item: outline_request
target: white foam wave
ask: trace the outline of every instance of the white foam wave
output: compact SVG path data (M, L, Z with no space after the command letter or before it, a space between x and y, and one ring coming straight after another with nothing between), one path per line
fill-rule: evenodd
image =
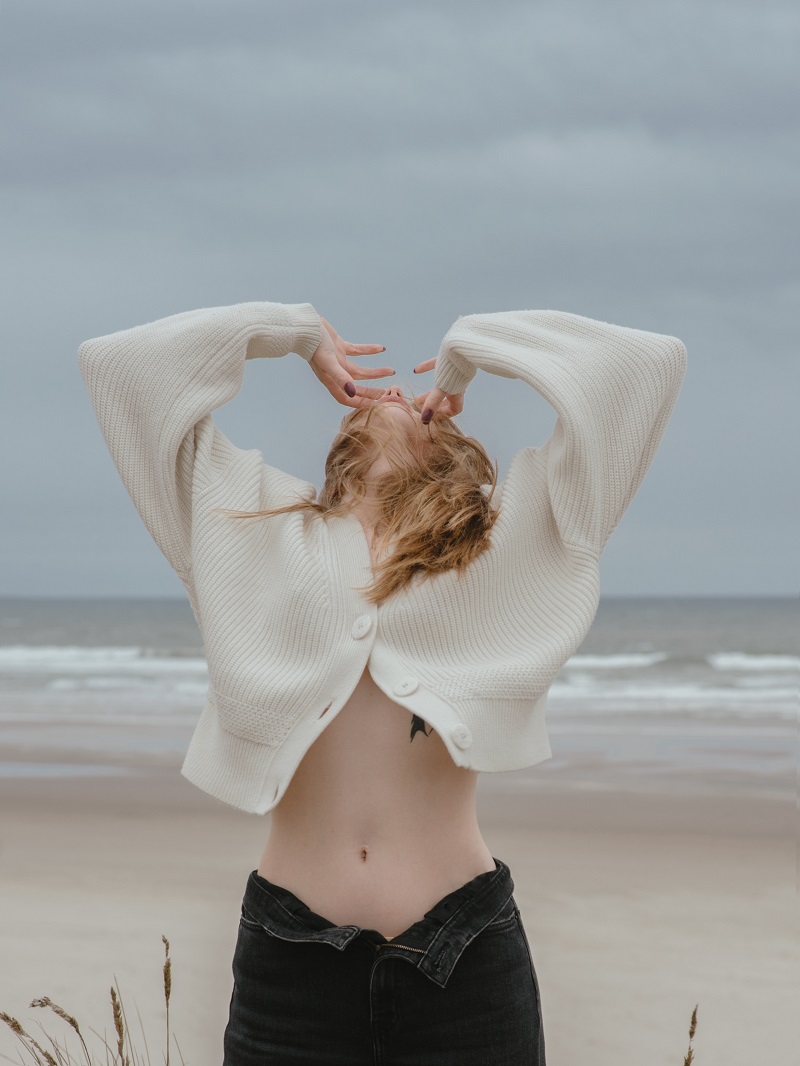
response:
M664 652L653 652L651 653L625 653L602 655L578 654L572 656L565 665L566 668L586 669L625 669L646 667L666 660L669 656Z
M786 684L787 678L785 674L756 673L754 676L748 676L733 678L733 684L739 689L762 690L769 690L774 691L783 688ZM797 686L792 690L797 696Z
M7 676L41 674L71 674L84 675L111 672L115 673L172 674L178 673L193 674L207 674L206 660L198 657L184 657L160 655L142 647L105 647L0 645L0 673Z
M72 708L61 708L58 713L48 710L17 712L0 712L0 723L7 725L27 726L36 725L61 726L88 726L97 727L142 726L155 727L159 730L167 728L195 728L200 711L189 714L181 714L118 712L110 714L105 710L90 713L83 710L77 714Z
M208 688L207 681L180 680L171 682L162 678L150 679L143 677L110 677L57 678L48 682L46 687L49 691L76 692L87 690L137 692L143 694L152 694L173 692L190 695L204 695Z
M755 692L739 688L704 686L692 683L666 682L655 684L643 684L619 682L606 686L601 686L590 682L577 682L571 679L555 680L550 690L550 697L582 697L591 702L602 702L620 699L695 704L711 703L726 704L762 701L765 705L786 700L796 699L796 689L789 687L775 687L765 691Z
M751 671L755 670L764 671L795 671L800 669L800 657L786 654L755 654L739 652L720 652L707 655L706 660L712 668L723 671Z

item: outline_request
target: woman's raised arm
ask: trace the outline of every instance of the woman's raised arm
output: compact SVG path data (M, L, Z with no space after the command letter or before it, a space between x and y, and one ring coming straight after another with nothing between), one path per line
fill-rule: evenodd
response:
M210 413L232 399L242 387L246 359L275 358L294 352L310 363L324 331L318 315L310 304L285 304L257 301L189 311L87 341L79 347L79 364L103 434L118 471L138 511L164 555L185 582L190 569L191 495L211 482L231 445L214 425Z
M187 311L82 343L78 353L80 368L115 466L148 530L180 578L186 583L190 571L191 503L193 492L212 480L214 463L229 444L213 424L210 412L233 399L241 387L246 359L274 358L294 352L309 361L318 347L322 333L319 317L312 305L256 302Z
M445 336L436 360L435 389L428 402L434 407L444 394L462 394L479 369L504 377L524 379L553 406L558 416L552 436L536 453L544 463L552 513L563 542L599 554L640 485L660 443L684 379L687 359L685 345L675 337L623 327L564 312L550 310L468 315L458 319Z
M185 582L190 571L191 503L194 494L218 478L236 449L214 424L210 413L232 399L242 386L247 359L276 358L294 352L308 362L315 375L340 403L356 408L383 391L354 384L353 379L383 377L393 369L361 367L351 361L352 356L375 354L385 349L380 344L354 345L341 339L333 327L308 304L286 304L257 301L185 312L85 342L79 348L80 367L110 453L136 508L168 561Z

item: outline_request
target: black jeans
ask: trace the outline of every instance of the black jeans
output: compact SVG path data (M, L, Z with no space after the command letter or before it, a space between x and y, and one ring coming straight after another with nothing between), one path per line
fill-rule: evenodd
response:
M513 894L514 885L508 865L495 858L496 870L482 873L441 899L424 917L390 941L377 931L353 925L337 926L312 910L291 892L251 872L246 888L233 964L234 988L224 1040L224 1066L284 1066L302 1064L340 1066L545 1066L545 1053L539 989L527 939Z

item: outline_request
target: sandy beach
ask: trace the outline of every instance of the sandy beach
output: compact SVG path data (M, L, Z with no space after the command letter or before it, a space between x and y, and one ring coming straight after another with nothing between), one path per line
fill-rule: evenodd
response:
M691 1011L700 1004L694 1048L697 1066L792 1066L796 1063L798 974L795 904L794 799L790 791L756 789L733 778L706 790L676 780L653 784L644 764L638 776L588 759L563 765L556 760L517 774L480 777L480 823L491 852L509 864L540 982L548 1059L552 1066L681 1066L687 1047ZM0 1008L28 1022L45 1021L53 1032L59 1020L27 1006L34 997L47 995L77 1016L83 1027L110 1031L109 985L115 975L132 1018L139 1009L156 1062L163 1048L162 931L171 939L173 963L172 1023L187 1065L218 1065L231 988L230 967L244 882L266 839L268 820L226 808L183 781L172 758L161 765L106 760L73 776L11 774L0 780L0 862L2 870ZM0 1052L17 1055L11 1035L2 1034ZM20 757L7 749L0 758Z

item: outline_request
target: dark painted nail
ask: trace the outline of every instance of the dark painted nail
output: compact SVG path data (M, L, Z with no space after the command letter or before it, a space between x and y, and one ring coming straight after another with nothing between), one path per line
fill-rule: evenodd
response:
M432 410L424 410L421 417L421 422L425 425L429 424L433 414Z
M348 382L344 384L344 390L349 397L354 397L356 393L356 389L352 382Z

